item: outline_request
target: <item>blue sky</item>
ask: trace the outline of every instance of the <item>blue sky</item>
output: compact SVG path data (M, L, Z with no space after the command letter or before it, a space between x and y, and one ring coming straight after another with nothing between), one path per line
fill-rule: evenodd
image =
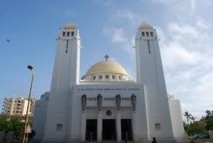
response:
M108 54L112 60L116 61L123 65L132 76L135 77L135 58L133 46L134 46L134 37L138 26L143 22L149 23L157 29L163 64L168 93L172 94L177 99L181 100L182 112L188 111L198 119L204 114L207 109L213 110L213 39L213 21L211 15L213 12L213 0L178 0L136 0L132 1L128 0L92 0L80 1L63 0L57 1L47 0L43 1L21 0L17 1L11 0L2 0L0 3L0 61L0 100L1 106L4 97L28 96L31 74L27 67L30 64L34 67L35 77L33 88L33 95L38 99L40 95L49 90L50 86L56 46L56 40L59 27L71 22L74 22L80 30L82 43L81 56L81 76L85 73L90 66L103 59L104 55ZM10 38L10 42L6 41Z

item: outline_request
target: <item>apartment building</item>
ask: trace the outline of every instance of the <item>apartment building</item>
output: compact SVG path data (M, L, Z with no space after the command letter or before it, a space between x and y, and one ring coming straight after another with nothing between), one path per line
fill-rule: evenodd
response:
M16 97L14 98L4 98L3 107L2 112L3 110L3 113L7 115L22 116L26 115L27 111L27 109L28 99L26 98ZM35 100L36 99L32 98L31 101L28 112L29 113L27 114L32 116L34 112Z

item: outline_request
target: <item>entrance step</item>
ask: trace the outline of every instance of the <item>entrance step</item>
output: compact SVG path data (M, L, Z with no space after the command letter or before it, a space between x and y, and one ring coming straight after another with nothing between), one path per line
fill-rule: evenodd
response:
M100 142L94 141L91 143L127 143L124 141L119 142L115 141L104 141ZM129 143L135 143L137 142L131 141L126 142Z

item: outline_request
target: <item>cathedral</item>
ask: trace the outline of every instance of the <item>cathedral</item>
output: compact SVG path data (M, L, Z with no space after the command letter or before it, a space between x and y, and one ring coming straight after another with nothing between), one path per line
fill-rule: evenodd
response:
M89 141L98 142L117 142L128 141L138 143L151 143L153 136L161 143L171 143L180 142L184 137L184 133L181 109L179 100L173 98L167 94L159 46L156 29L146 23L142 23L138 28L136 33L134 46L136 61L136 79L134 80L128 73L123 66L116 62L110 60L107 54L104 60L98 62L91 66L84 75L80 78L80 61L81 41L79 29L73 24L68 24L60 28L57 41L57 47L52 77L51 87L50 91L41 96L41 99L36 102L33 124L33 128L36 132L35 139L42 143L81 143Z

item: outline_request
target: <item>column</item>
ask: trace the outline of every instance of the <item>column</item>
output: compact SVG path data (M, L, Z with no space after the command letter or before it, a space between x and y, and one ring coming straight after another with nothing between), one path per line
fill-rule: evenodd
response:
M117 137L117 141L120 142L121 140L121 112L119 111L117 111L116 122L116 128L117 134L116 132Z
M102 110L98 112L98 123L97 136L97 141L100 142L102 141Z
M81 141L85 141L85 140L86 136L85 138L86 134L86 111L82 111L81 125Z

